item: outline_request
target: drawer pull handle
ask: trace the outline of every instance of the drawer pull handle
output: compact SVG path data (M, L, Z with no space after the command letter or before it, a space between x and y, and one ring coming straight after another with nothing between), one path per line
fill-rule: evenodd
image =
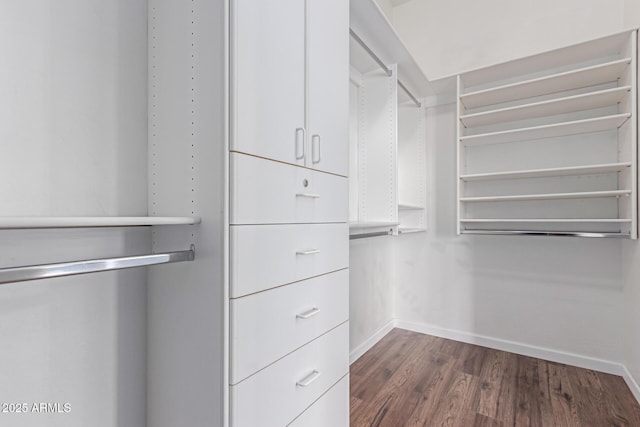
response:
M296 255L309 255L321 253L319 249L309 249L311 250L298 251L297 250Z
M316 307L315 307L310 310L304 313L298 314L297 313L296 318L303 319L308 319L316 315L320 312L320 309Z
M305 157L305 129L303 128L297 128L295 132L295 156L297 160L304 159ZM299 151L298 148L300 146L302 147L301 154L298 154Z
M300 197L311 198L316 199L322 197L318 194L308 193L298 193L297 192L296 197Z
M317 380L320 375L320 371L315 370L314 371L302 379L297 382L296 385L302 387L306 387L308 386L316 380Z

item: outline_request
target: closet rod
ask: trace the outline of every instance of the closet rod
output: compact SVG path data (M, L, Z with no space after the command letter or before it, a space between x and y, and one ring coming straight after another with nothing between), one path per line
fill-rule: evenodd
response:
M4 284L18 282L74 275L105 271L176 262L189 261L193 261L195 256L195 248L192 244L191 250L153 254L111 258L85 260L68 262L27 266L6 268L0 269L0 284Z
M383 70L388 76L392 76L392 71L366 44L351 28L350 30L350 34L353 38L374 60ZM418 100L398 78L397 83L420 109L421 104Z
M573 232L551 231L514 230L464 230L461 234L488 235L512 235L535 236L550 236L573 237L600 238L607 238L611 237L620 238L630 238L630 234L618 233L596 232Z
M382 236L386 236L391 234L391 232L387 231L383 231L379 232L375 232L358 234L351 235L349 236L350 240L354 240L359 239L374 237Z

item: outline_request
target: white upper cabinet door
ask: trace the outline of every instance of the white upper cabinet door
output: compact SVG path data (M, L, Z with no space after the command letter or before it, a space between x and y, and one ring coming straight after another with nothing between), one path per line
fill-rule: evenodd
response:
M232 100L231 113L232 127L231 150L253 154L294 164L304 165L305 141L305 0L237 0L232 2L232 44L231 59L233 66L231 74Z
M308 0L308 34L309 40L308 63L309 85L309 131L307 136L309 151L307 166L316 169L345 176L348 176L349 130L349 2L344 0Z

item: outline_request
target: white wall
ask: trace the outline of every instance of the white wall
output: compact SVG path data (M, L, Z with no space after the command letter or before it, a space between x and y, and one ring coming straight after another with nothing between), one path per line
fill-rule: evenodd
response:
M430 108L427 113L428 171L428 207L429 233L398 238L395 248L396 282L395 299L396 317L404 321L472 334L617 362L622 361L623 284L622 261L622 242L614 239L592 239L496 236L455 236L455 104Z
M640 0L624 0L624 25L629 28L634 27L640 27Z
M393 287L389 285L394 283L395 275L393 237L380 237L359 239L350 241L350 348L352 352L364 343L394 318L394 294Z
M622 28L624 0L564 0L560 2L552 0L529 1L525 0L490 0L480 1L458 0L416 0L394 7L393 22L398 32L430 80L459 72L521 57L618 31ZM637 0L625 0L629 3Z
M392 0L375 0L375 1L381 9L389 21L392 22L393 18L394 9L394 5Z
M625 364L637 383L640 384L640 273L640 248L637 242L629 242L624 246L625 254L625 292L624 296L625 306L625 336L624 338ZM625 27L640 27L640 0L625 0Z
M119 0L111 1L34 0L0 3L0 50L3 56L0 83L0 216L27 215L146 215L146 143L147 137L146 114L146 0ZM27 403L31 412L33 403L70 403L71 413L0 414L0 426L139 426L145 424L146 274L143 269L120 271L0 286L0 403ZM0 267L145 253L150 250L150 233L144 229L92 229L88 230L0 230Z

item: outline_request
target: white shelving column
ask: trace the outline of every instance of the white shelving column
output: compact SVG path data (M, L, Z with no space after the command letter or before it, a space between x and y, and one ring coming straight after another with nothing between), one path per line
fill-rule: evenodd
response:
M458 121L457 151L458 155L458 233L570 235L637 238L637 31L629 31L503 64L465 73L459 76L457 93Z

